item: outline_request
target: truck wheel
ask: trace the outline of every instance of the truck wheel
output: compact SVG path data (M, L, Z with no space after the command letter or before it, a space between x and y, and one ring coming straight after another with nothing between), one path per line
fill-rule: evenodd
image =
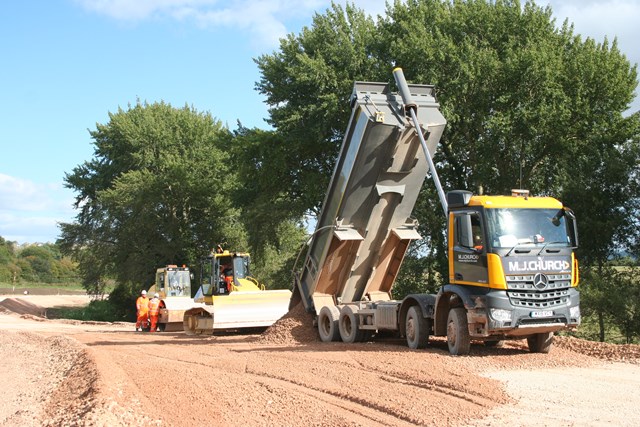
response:
M553 341L553 332L549 332L547 333L540 333L531 335L527 339L528 345L530 352L537 353L547 353L550 351Z
M466 315L466 310L462 307L456 307L458 308L453 308L449 311L447 325L447 340L449 351L451 355L467 355L470 351L470 337L468 329L468 325Z
M419 306L413 306L408 309L405 325L405 333L408 347L412 349L422 349L427 347L429 339L429 320L424 317Z
M356 309L350 305L346 305L341 308L338 325L340 336L344 343L362 342L365 335L363 330L359 329L359 316L356 315Z
M324 342L339 341L340 333L338 325L338 320L340 313L339 309L334 306L324 306L320 311L318 318L318 330L321 340Z

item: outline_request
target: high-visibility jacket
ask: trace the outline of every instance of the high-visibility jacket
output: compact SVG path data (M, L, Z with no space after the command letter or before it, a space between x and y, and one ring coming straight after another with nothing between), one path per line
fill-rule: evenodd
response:
M147 312L149 308L149 299L145 296L141 296L137 299L136 303L136 307L139 314L142 314Z
M232 292L231 291L233 287L233 276L228 275L230 276L225 276L224 278L228 292Z
M149 315L152 316L157 316L159 313L160 300L158 298L154 298L149 301Z

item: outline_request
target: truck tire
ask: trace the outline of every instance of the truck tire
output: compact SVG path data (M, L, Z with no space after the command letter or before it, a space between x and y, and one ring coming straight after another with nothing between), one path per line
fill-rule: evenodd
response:
M405 324L405 333L408 347L412 349L423 349L427 347L429 338L430 321L422 315L422 312L419 306L413 306L408 309Z
M553 341L553 332L549 332L547 333L540 333L531 335L527 339L528 345L530 352L535 353L547 353L550 351Z
M350 305L346 305L341 308L338 324L340 336L343 342L347 343L360 342L364 341L365 334L364 330L359 329L359 316L356 315L356 309Z
M470 337L468 329L468 324L466 314L466 310L462 307L456 307L449 310L447 325L447 342L450 354L453 355L467 355L470 351Z
M318 330L320 338L324 342L338 341L340 337L340 333L338 323L340 312L338 308L334 306L323 306L318 315Z

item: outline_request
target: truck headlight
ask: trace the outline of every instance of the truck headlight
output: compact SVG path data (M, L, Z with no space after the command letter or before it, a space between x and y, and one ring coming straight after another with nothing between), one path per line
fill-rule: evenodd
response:
M510 322L512 319L512 312L509 310L501 309L497 309L491 308L490 310L490 314L491 318L497 321L506 322Z
M578 305L575 306L571 307L570 308L570 317L573 319L580 319L580 309Z

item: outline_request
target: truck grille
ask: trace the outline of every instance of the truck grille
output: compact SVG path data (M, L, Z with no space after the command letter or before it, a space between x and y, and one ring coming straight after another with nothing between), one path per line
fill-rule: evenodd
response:
M520 307L533 308L547 308L565 305L569 303L569 289L571 285L571 274L551 274L547 275L541 274L515 275L506 277L507 285L507 291L512 305Z

